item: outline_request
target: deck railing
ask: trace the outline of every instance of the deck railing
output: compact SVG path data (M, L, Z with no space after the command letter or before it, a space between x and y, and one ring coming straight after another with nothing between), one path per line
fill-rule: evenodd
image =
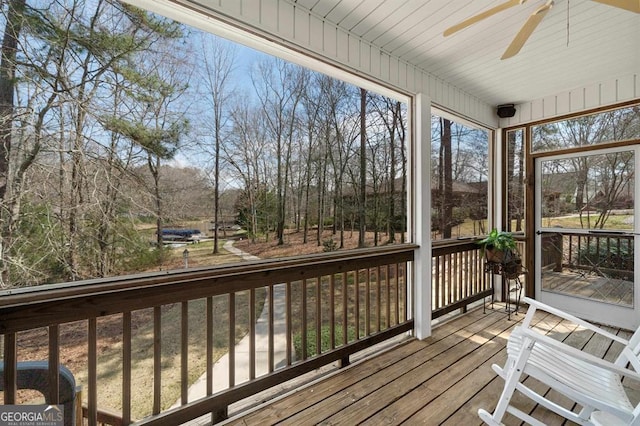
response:
M551 232L542 234L542 267L550 269L560 273L564 268L593 272L605 276L613 276L626 279L632 277L634 269L634 236L623 232L594 230L585 232Z
M434 245L432 252L432 317L436 318L456 310L465 311L468 305L492 294L491 282L484 270L484 261L480 248L476 242L471 240L459 242L449 242L439 245Z
M401 245L382 248L304 256L287 260L261 261L212 268L154 273L144 276L123 277L7 291L0 298L0 327L4 357L4 404L17 402L16 372L18 364L39 354L48 361L50 390L48 403L59 404L59 366L71 361L70 349L87 357L78 374L86 400L85 415L90 425L105 421L105 411L98 408L104 395L98 393L102 380L114 376L119 380L121 423L176 425L209 413L215 422L225 417L230 404L335 361L347 364L352 354L397 335L412 330L410 274L415 246ZM207 360L203 395L189 397L192 353ZM222 379L213 371L219 333L226 336L222 344L228 350L227 367ZM132 395L148 391L150 406L148 414L133 414ZM70 324L84 333L82 348L68 348L65 338ZM178 386L180 396L175 408L166 409L166 386ZM149 378L141 385L131 372L148 363ZM174 351L174 370L179 372L176 378L169 377L166 370L167 352ZM235 344L246 333L248 353L237 353ZM195 337L191 326L196 316L205 324ZM149 334L141 333L139 317L146 318ZM175 336L176 348L167 347L166 340ZM105 359L103 353L116 350L118 356ZM150 354L144 360L139 354L148 345ZM106 340L103 335L107 327L116 328Z
M44 354L48 361L51 389L57 389L57 368L69 360L66 329L71 323L85 332L83 372L78 373L86 402L80 411L90 424L178 424L211 412L213 422L225 418L230 404L336 361L347 365L351 354L413 329L410 277L415 246L400 245L381 248L315 255L275 261L261 261L211 268L155 273L142 277L124 277L8 291L0 299L0 332L3 336L5 371L3 378L5 405L17 400L15 374L18 363L32 359L35 353ZM433 279L432 286L433 318L458 310L464 311L468 305L492 294L479 247L473 240L435 245L432 252ZM99 386L105 375L120 375L121 406L104 408ZM189 366L194 356L205 358L204 388L202 395L188 395L193 373ZM151 407L142 416L132 410L133 393L147 392ZM142 388L132 372L146 361L151 379ZM173 408L166 409L165 389L169 386L179 387L179 395ZM171 350L175 350L173 371L180 371L175 379L168 378L167 368L163 367ZM116 326L118 330L116 340L103 341L103 329ZM117 346L117 360L102 357L106 345ZM41 348L32 348L33 341L22 335L40 333ZM139 332L140 318L147 319L149 335ZM227 353L225 362L214 363L221 348ZM204 330L193 332L194 320L199 316ZM246 350L238 351L236 344L244 335ZM116 371L104 371L107 363L120 364ZM57 404L60 395L53 391L47 400ZM145 358L138 353L144 345L151 347ZM167 343L168 333L173 335L176 348ZM221 376L217 367L227 365Z

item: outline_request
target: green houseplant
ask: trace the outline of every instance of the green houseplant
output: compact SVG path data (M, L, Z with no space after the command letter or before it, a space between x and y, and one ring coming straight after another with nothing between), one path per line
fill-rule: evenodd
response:
M482 248L482 253L486 258L488 262L502 263L506 260L510 260L516 252L516 242L513 236L510 232L500 231L494 228L490 232L487 237L479 241L478 243Z

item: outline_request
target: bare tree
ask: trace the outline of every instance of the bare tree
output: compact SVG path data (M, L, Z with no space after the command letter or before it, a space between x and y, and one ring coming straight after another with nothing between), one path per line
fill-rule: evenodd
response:
M298 107L302 94L304 78L300 70L282 60L275 59L259 63L260 81L253 80L260 103L263 109L268 127L269 135L275 146L276 164L276 184L277 210L276 233L279 245L284 244L284 233L286 214L287 189L289 185L289 177L290 163L292 152L291 145L297 137L296 131L296 116Z
M388 139L388 152L389 164L384 169L389 171L386 179L387 207L387 219L386 223L389 243L395 243L395 238L396 226L395 222L396 214L396 206L398 198L405 199L406 190L404 185L406 185L406 166L404 166L404 153L405 133L402 115L402 107L400 102L383 96L376 96L373 105L386 130ZM397 171L399 165L402 179L398 180ZM400 154L400 160L396 159L398 154ZM404 210L400 213L404 217Z
M347 168L355 155L354 145L359 135L359 127L357 121L359 117L356 103L350 101L350 95L355 92L350 91L346 83L330 79L325 83L327 104L325 115L333 127L333 133L335 140L329 152L329 157L334 177L334 234L337 225L340 233L340 239L339 248L343 248L345 243L345 192Z
M263 112L252 108L247 98L241 98L236 100L232 113L233 129L232 136L223 148L227 160L235 172L236 180L242 182L245 196L238 207L240 211L241 221L248 231L253 243L260 229L259 208L261 195L267 183L262 179L266 174L267 163L269 155L264 151L264 142L267 137L265 133L266 125L263 121ZM264 227L268 228L268 220L263 218Z
M366 143L367 139L366 130L366 115L367 91L361 88L360 91L360 183L359 206L359 232L358 247L365 247L366 215Z
M452 228L451 221L453 210L453 185L452 162L452 156L451 147L452 141L451 128L452 122L445 118L440 118L440 151L439 174L440 178L439 182L440 204L440 229L443 238L451 238L451 230Z
M202 115L212 118L210 125L204 125L211 129L213 138L214 184L214 239L213 254L219 253L218 242L220 223L220 202L220 172L221 148L225 141L225 132L228 126L230 105L230 98L234 90L230 85L230 77L234 69L235 51L230 45L216 38L204 37L201 40L204 66L203 71L204 88L206 92L203 95L206 100L209 112Z
M160 178L160 167L163 160L171 159L175 154L180 140L186 136L190 125L185 117L186 108L180 102L188 87L189 74L187 58L174 58L169 56L149 55L138 70L130 70L130 74L136 74L136 84L130 94L134 112L127 118L112 117L104 122L107 128L128 138L143 150L147 166L152 177L152 185L150 189L153 195L156 220L156 242L158 247L162 247L163 211Z

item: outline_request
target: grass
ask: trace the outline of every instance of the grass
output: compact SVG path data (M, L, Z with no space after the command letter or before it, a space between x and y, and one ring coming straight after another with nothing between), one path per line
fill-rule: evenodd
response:
M336 348L344 344L344 329L347 328L347 342L352 342L367 335L396 325L396 289L400 292L400 298L404 297L403 281L398 282L396 278L398 272L393 269L389 277L383 269L379 278L375 272L370 273L368 292L366 283L367 273L362 269L359 274L348 272L343 286L343 274L335 274L334 279L333 296L334 302L333 310L327 301L331 300L331 288L328 276L319 281L309 279L305 286L300 282L292 283L292 305L301 306L302 291L306 291L307 308L306 317L306 357L318 356L317 339L318 328L316 322L318 313L315 307L318 290L322 302L320 313L321 354L331 349L331 332L330 317L334 317L334 343ZM296 359L303 360L303 347L301 315L294 314L292 320L292 332ZM345 295L347 300L346 325L343 313ZM359 311L357 317L354 309L356 296L358 300ZM400 303L398 315L400 321L404 314ZM369 302L369 311L367 311L367 298Z
M307 331L307 350L306 354L308 358L319 354L317 350L317 336L316 329L310 326ZM321 353L327 352L331 347L331 327L328 325L323 325L321 329ZM296 359L303 359L303 346L302 335L298 333L294 335L293 342L295 351ZM341 325L334 326L334 337L335 347L340 347L343 343L343 329ZM350 325L347 332L347 341L350 342L356 340L356 328Z
M219 253L213 256L213 240L209 240L198 243L194 243L179 247L173 248L165 247L163 263L156 268L160 270L175 269L185 268L184 256L184 250L188 251L188 267L209 266L239 262L239 257L226 251L221 247L226 240L219 240Z
M558 227L578 229L589 228L586 224L590 223L592 227L600 216L597 214L590 214L592 215L583 214L582 221L579 215L573 215L561 217L542 218L542 225L545 227ZM633 228L633 222L629 221L633 219L633 216L628 214L622 214L618 215L610 215L606 222L606 229L621 230L629 230Z

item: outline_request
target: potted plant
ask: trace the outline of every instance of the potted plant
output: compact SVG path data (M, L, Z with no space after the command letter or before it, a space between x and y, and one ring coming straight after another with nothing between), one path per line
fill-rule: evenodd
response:
M482 253L486 258L488 262L501 263L511 261L516 251L516 242L513 236L510 232L500 231L494 228L487 237L477 243L482 246Z

